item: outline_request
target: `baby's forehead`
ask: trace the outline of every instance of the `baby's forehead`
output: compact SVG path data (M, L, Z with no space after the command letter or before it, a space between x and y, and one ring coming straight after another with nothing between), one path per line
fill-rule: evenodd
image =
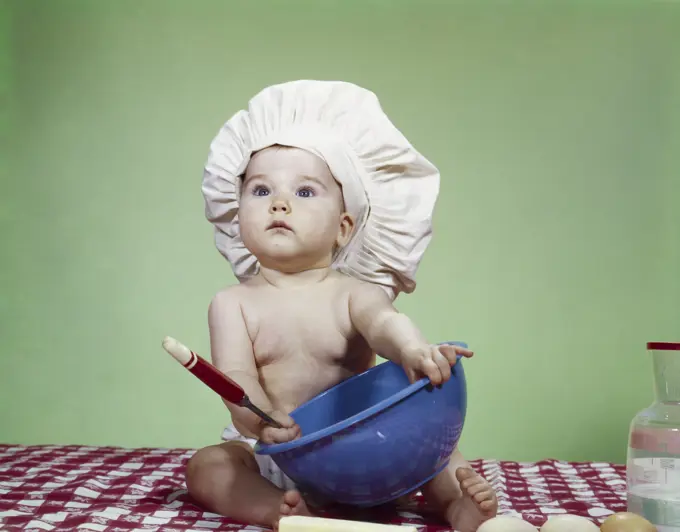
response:
M243 178L247 180L254 177L289 178L300 178L309 177L329 184L337 182L326 162L320 157L306 150L299 148L275 145L256 152L252 156L247 166Z

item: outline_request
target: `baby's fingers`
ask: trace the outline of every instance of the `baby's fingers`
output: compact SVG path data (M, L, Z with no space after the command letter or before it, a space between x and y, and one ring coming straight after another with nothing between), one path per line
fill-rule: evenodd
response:
M297 425L291 428L281 429L280 428L280 432L276 434L276 443L285 443L293 440L299 437L300 431Z
M276 410L269 413L270 417L281 424L283 428L292 428L296 425L294 419L288 415L280 411Z
M421 362L420 367L420 371L430 380L432 384L437 385L441 384L443 379L442 376L441 371L437 363L430 357L424 357Z
M263 429L261 438L263 442L270 444L285 443L294 440L300 436L300 429L298 425L293 426L295 427L287 428L281 428L267 427Z
M458 355L468 358L472 357L474 353L470 350L459 346L453 345L439 345L438 348L439 352L446 358L451 366L452 366L456 363Z
M441 378L440 382L434 384L440 384L444 382L448 381L451 375L451 365L449 361L446 356L439 351L435 345L431 349L432 359L436 364L438 368Z
M410 367L404 367L404 370L408 378L410 383L412 384L419 380L421 377L416 370Z

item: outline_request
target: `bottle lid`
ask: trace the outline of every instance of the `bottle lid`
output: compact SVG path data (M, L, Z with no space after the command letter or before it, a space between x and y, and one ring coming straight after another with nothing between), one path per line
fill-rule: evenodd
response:
M680 343L666 342L647 342L647 350L671 351L680 351Z

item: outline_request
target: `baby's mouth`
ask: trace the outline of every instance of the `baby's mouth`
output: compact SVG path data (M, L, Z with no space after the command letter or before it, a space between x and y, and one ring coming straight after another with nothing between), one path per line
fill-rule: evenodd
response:
M290 231L293 231L291 227L283 221L277 220L271 223L267 228L267 230L276 229L282 229Z

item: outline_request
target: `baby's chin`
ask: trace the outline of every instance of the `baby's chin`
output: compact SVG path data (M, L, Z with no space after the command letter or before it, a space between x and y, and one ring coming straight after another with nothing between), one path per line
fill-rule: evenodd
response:
M266 268L287 273L293 273L306 270L315 267L318 262L310 259L302 254L297 250L293 249L286 249L283 246L274 250L269 250L265 253L254 254L259 263Z
M254 254L260 265L270 270L274 270L284 273L296 273L316 269L332 267L332 257L329 252L328 256L316 257L303 253L295 249L286 249L282 247L281 248L263 253Z

